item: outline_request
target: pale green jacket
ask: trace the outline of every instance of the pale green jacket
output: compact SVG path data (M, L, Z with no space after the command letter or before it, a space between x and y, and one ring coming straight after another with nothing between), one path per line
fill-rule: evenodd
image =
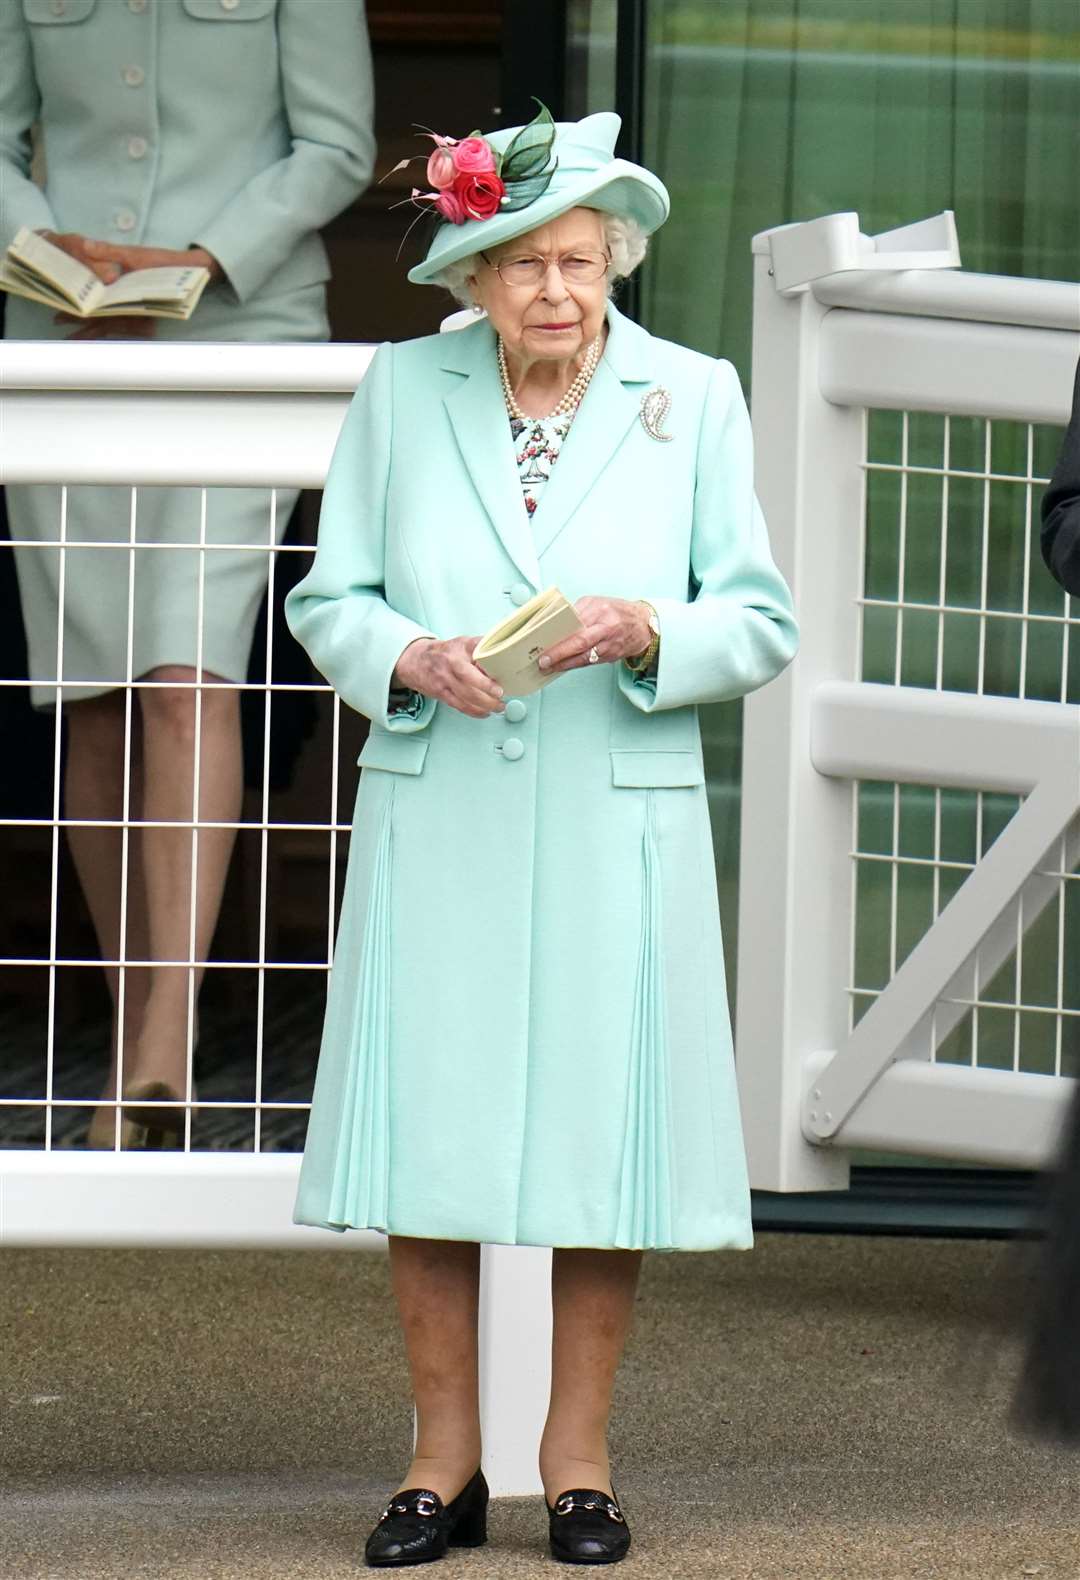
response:
M368 185L374 160L372 75L363 0L0 0L0 248L6 247L20 226L79 232L112 242L178 248L199 244L216 256L239 300L300 289L328 279L330 269L318 232ZM31 126L40 121L47 173L44 191L30 179Z

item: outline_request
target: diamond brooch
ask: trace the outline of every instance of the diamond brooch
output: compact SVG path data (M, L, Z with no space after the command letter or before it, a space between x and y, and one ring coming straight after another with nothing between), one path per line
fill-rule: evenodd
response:
M658 386L644 394L641 402L640 415L643 426L650 437L659 442L670 442L674 436L661 430L671 408L672 400L670 392L662 386Z

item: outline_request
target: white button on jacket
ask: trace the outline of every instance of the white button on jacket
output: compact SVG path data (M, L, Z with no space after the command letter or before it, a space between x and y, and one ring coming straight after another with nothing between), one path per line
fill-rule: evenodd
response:
M132 64L123 69L123 79L126 84L131 87L139 87L145 82L145 71L137 65Z

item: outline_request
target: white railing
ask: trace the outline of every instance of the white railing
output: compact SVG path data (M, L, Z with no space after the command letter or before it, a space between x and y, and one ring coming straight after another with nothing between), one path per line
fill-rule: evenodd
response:
M48 958L11 958L0 965L49 973L45 1094L20 1093L0 1100L0 1115L15 1108L43 1116L43 1143L0 1149L0 1243L7 1245L271 1246L294 1249L377 1248L386 1242L371 1231L335 1236L294 1226L291 1217L299 1154L260 1150L260 1120L303 1103L272 1101L262 1087L270 1052L263 1049L264 986L268 973L295 965L325 974L331 962L338 837L349 829L337 806L341 709L334 699L326 816L301 824L274 821L264 787L259 820L238 825L261 834L258 941L249 960L208 962L209 969L253 972L258 985L254 1100L208 1100L200 1093L200 1112L213 1107L253 1117L253 1150L233 1153L193 1149L189 1118L182 1150L174 1152L95 1152L56 1144L54 1131L73 1107L88 1115L93 1099L57 1096L56 979L62 970L100 969L100 962L67 960L56 953L57 871L63 828L59 785L60 743L57 729L51 840L52 939ZM374 352L370 346L48 344L0 343L0 482L8 484L116 484L131 489L130 531L98 549L146 552L137 536L138 490L146 486L256 487L267 491L268 529L264 544L243 546L276 559L272 524L278 490L321 487L347 405ZM481 1278L481 1385L486 1469L495 1493L538 1491L536 1448L547 1400L550 1323L547 1295L551 1254L530 1248L484 1247ZM324 837L327 852L326 960L293 962L268 958L267 838L286 831ZM62 552L71 550L62 498L55 538ZM195 539L191 552L209 555L219 546ZM272 633L268 633L266 674L270 675ZM117 680L131 692L140 682Z
M1068 1089L1078 1023L1070 967L1080 785L1079 609L1051 582L1038 557L1038 501L1058 447L1068 413L1080 341L1080 286L929 270L835 272L786 293L775 288L774 238L786 257L799 240L790 227L755 238L753 410L758 486L775 551L795 591L803 633L800 657L786 676L747 703L743 761L755 794L743 803L736 1053L753 1185L774 1191L843 1188L852 1148L1034 1168L1047 1158Z

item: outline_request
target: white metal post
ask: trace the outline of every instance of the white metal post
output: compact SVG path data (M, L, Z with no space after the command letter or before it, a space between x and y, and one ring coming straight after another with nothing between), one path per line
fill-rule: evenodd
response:
M844 1188L849 1172L845 1156L809 1145L799 1122L805 1059L814 1050L837 1047L848 1032L847 982L851 900L850 851L851 787L815 773L809 751L810 699L824 680L856 678L860 556L852 551L851 522L861 520L862 413L827 403L818 390L819 331L826 311L808 290L782 297L774 287L766 232L754 241L755 273L752 396L756 484L777 562L792 588L802 631L799 658L781 679L747 700L744 724L744 780L754 791L743 800L736 1035L737 1067L751 1181L756 1188L783 1191Z
M523 1246L487 1245L482 1250L480 1298L480 1392L485 1474L493 1495L530 1495L543 1489L538 1468L539 1441L548 1407L552 1329L550 1290L552 1252L547 1249Z

